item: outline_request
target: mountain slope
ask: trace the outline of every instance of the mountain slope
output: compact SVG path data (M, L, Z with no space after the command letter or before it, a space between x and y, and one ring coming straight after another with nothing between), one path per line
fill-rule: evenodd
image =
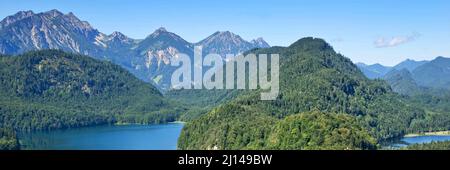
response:
M355 63L358 67L368 78L373 79L378 78L382 78L387 75L386 74L394 69L396 70L400 70L405 69L411 72L416 68L424 64L428 63L428 61L417 61L408 59L398 64L393 67L384 66L380 64L367 65L363 63Z
M157 86L163 92L170 89L170 78L171 74L175 68L170 66L170 59L177 56L180 53L186 53L192 57L194 43L188 42L176 34L169 32L164 28L160 28L143 40L136 40L128 37L121 33L116 31L109 35L100 32L94 28L87 22L79 19L72 13L64 14L57 10L53 10L40 13L35 13L31 11L21 11L5 18L0 23L0 54L15 55L34 50L49 49L59 49L64 51L87 55L99 59L110 61L123 67L140 79L151 83ZM218 52L219 54L238 53L254 48L259 48L270 47L261 37L250 42L245 41L237 35L229 32L222 32L217 35L212 35L197 45L204 45L203 55L213 52Z
M379 141L403 135L407 132L429 128L420 121L425 115L423 110L410 106L401 98L391 91L387 84L379 80L368 80L350 60L336 53L327 43L320 39L304 38L285 48L272 48L255 50L256 53L280 53L280 95L275 101L259 101L259 91L241 95L235 99L220 106L198 119L186 124L179 139L179 148L184 149L280 149L288 147L290 149L304 149L321 147L332 148L369 149L373 147L372 137ZM310 119L295 118L296 114L308 117L316 112L330 114L329 119L339 119L333 114L344 114L349 125L337 132L323 130L330 122L313 115ZM312 140L298 136L291 137L301 140L298 145L279 145L273 139L279 138L288 131L303 130L302 122L310 131L295 133L297 135L319 135L317 140ZM331 144L326 142L340 135L334 133L348 133L356 132L346 137L355 137L355 141ZM299 119L300 124L296 123L290 126L291 119ZM289 128L275 129L280 126ZM320 127L316 124L326 124ZM331 125L331 128L339 128Z
M268 48L271 46L261 37L258 38L250 41L250 42L254 47L255 48Z
M389 83L393 91L406 96L407 100L411 102L411 105L423 107L427 111L433 113L428 115L427 121L434 125L441 127L450 126L450 116L447 114L450 113L450 91L443 86L433 86L439 81L445 82L446 78L441 71L443 65L445 69L445 58L438 58L432 61L439 64L430 64L424 68L414 69L412 73L406 69L398 70L394 69L387 74L382 78ZM414 73L427 77L424 81L431 84L422 83L420 86L416 80L417 77ZM424 63L428 64L428 62Z
M380 64L367 65L363 63L357 63L358 68L370 79L381 78L387 73L392 69L389 67L384 66Z
M0 32L0 54L15 55L30 51L46 49L57 49L69 52L87 55L96 58L111 61L134 73L132 62L134 54L130 48L136 44L135 40L129 38L119 32L115 32L110 35L103 34L93 27L86 21L82 21L72 13L64 14L57 10L53 10L40 13L35 13L31 11L21 11L12 16L8 16L0 22L1 27Z
M450 58L438 57L437 58L431 61L416 68L412 73L413 73L413 77L419 85L427 87L439 88L450 89Z
M416 61L408 59L402 62L391 68L389 72L382 77L379 77L387 81L395 92L405 95L416 95L419 93L430 93L433 95L438 95L437 91L440 89L448 89L450 86L450 78L449 80L450 72L449 70L450 66L450 60L446 58L442 57L438 57L431 61ZM360 69L366 76L370 78L377 77L382 75L380 71L376 72L372 70L386 70L380 65L376 66L378 69L373 68L374 65L368 66L362 63L357 64Z
M421 89L413 78L412 74L405 68L404 69L398 70L394 69L392 70L383 77L383 79L387 81L390 85L394 92L405 95L409 95L418 93Z
M417 61L408 59L400 63L393 67L393 69L400 70L405 69L411 72L412 71L418 67L422 65L427 63L429 61Z
M66 51L95 56L102 56L106 46L104 42L102 41L106 36L90 26L89 23L80 20L71 13L67 14L64 14L56 10L51 10L51 11L35 14L31 11L19 12L12 16L6 18L0 22L1 27L0 34L0 52L4 54L18 54L32 50L49 49L60 49Z
M138 56L140 56L141 60L134 63L142 63L134 65L137 69L146 72L146 78L144 79L150 80L164 91L170 90L171 84L171 75L177 67L173 67L170 63L173 58L177 58L179 53L187 54L193 62L194 46L202 46L202 54L204 56L210 53L217 53L223 57L227 54L237 54L255 48L269 47L268 45L261 37L251 42L248 42L244 40L239 36L228 31L222 32L217 32L198 43L190 43L174 33L167 31L165 28L161 27L145 39L138 43L134 50Z
M171 85L171 75L176 68L170 65L172 59L178 57L178 53L183 53L193 57L193 48L192 44L188 42L179 36L171 32L168 32L165 28L161 27L148 36L143 40L139 42L137 46L133 50L135 51L135 55L139 58L133 62L135 69L143 74L144 78L148 81L150 81L159 87L163 91L170 89Z
M121 122L132 122L148 123L174 120L177 112L169 108L173 107L163 97L156 88L136 78L130 73L116 65L103 61L98 61L86 56L71 54L53 50L40 51L27 53L19 56L0 56L0 127L11 127L24 130L45 129L66 128L98 124Z
M195 45L203 47L203 52L205 55L210 53L214 53L218 54L222 57L225 58L227 54L237 55L254 48L265 48L270 47L267 42L266 42L261 38L256 39L249 42L240 37L240 36L228 31L218 31L197 43Z

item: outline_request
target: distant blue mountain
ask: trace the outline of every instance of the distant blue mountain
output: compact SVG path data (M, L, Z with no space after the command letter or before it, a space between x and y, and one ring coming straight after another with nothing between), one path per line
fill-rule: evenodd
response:
M429 62L418 67L412 71L413 77L420 86L438 88L450 89L450 58L438 57L437 58Z
M392 69L390 68L392 67L384 66L380 64L367 65L363 63L358 63L356 64L358 67L363 73L365 75L370 79L381 78Z
M382 78L389 72L395 69L395 70L399 71L405 69L411 72L418 67L425 64L429 62L430 61L417 61L409 59L406 60L398 64L393 67L385 66L382 65L377 63L378 64L369 65L362 63L355 63L358 67L369 79Z
M400 63L393 67L389 67L378 64L371 65L367 65L363 63L358 63L356 64L360 69L368 78L372 79L377 78L381 78L385 80L390 84L392 89L396 92L407 95L416 94L419 92L427 89L428 90L438 91L440 89L450 89L450 58L438 57L433 60L429 61L416 61L408 59Z
M416 82L413 78L413 76L410 71L409 72L406 68L400 69L402 70L393 69L384 76L383 79L387 81L390 85L394 92L401 94L407 95L412 94L417 94L420 89Z
M429 62L430 61L417 61L409 59L406 60L400 63L393 67L394 69L399 70L405 69L411 72L412 71L418 67Z
M450 89L450 58L438 57L431 61L416 61L408 59L398 64L393 67L389 67L379 64L367 65L363 63L357 63L358 68L370 79L380 78L386 80L394 91L398 93L407 95L416 94L419 92L426 90L438 91L444 89Z

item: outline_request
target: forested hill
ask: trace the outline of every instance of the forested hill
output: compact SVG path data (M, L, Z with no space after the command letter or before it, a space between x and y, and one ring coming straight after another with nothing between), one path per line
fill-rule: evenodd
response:
M184 149L313 149L319 148L336 149L370 149L376 147L376 141L400 136L411 131L420 131L426 129L443 128L443 124L425 124L423 120L428 117L424 110L410 105L390 89L389 85L381 80L368 80L349 59L335 52L331 46L322 39L310 38L304 38L285 48L280 47L256 50L255 53L280 53L280 94L275 101L261 101L258 92L241 95L235 99L219 106L207 114L198 119L186 124L179 139L179 148Z
M0 127L13 128L17 130L51 129L66 128L108 123L125 122L151 123L174 120L177 112L176 107L172 107L170 103L164 100L162 95L153 86L138 79L128 72L120 67L105 61L98 61L87 56L72 54L54 50L45 50L41 51L31 52L18 56L0 56Z
M16 150L20 149L20 146L19 141L16 136L13 129L7 128L0 128L0 150Z

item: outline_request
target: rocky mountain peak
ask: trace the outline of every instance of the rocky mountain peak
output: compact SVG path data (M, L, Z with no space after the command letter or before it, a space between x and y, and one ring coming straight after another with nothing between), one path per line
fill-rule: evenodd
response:
M168 32L165 27L161 27L156 30L154 31L157 32Z
M271 46L261 37L258 38L251 41L251 43L256 47L263 48L267 48Z
M114 31L113 33L107 36L107 41L110 43L118 43L123 45L128 44L129 44L133 43L133 39L132 39L128 37L122 33L117 31Z
M160 35L163 34L171 33L167 31L166 28L162 27L161 27L157 29L149 36L156 37Z
M112 39L117 39L121 40L128 39L128 37L122 33L117 31L115 31L110 35L108 36Z
M73 13L64 14L57 10L49 10L51 11L41 12L36 14L31 11L23 11L19 12L14 15L6 17L0 24L2 37L0 37L0 42L8 42L7 45L0 45L0 53L17 54L32 50L49 49L62 49L66 51L90 55L93 55L100 52L103 49L98 49L92 45L104 47L106 45L102 42L105 36L91 26L88 22L79 20Z
M18 20L31 16L35 14L33 11L29 10L27 11L20 11L16 13L16 14L9 17L6 18L13 18Z
M63 13L55 9L42 13L45 15L49 16L53 18L65 15Z
M161 28L156 29L153 33L148 36L147 38L157 38L161 36L165 36L172 37L173 39L177 39L181 38L177 35L171 32L167 31L167 29L163 27L159 27Z
M198 43L196 44L200 44L204 46L208 46L210 44L218 44L222 43L223 44L236 45L245 43L249 44L249 42L247 42L240 37L240 36L233 33L229 31L218 31Z
M229 31L218 31L216 32L217 34L215 35L226 36L235 36L235 34Z
M0 22L0 29L5 27L15 22L23 19L34 15L34 12L30 10L28 11L20 11L15 14L11 16L9 16L4 19Z
M153 46L155 42L160 42L156 44L169 44L173 43L178 44L183 44L183 46L190 46L185 44L191 44L185 40L178 35L174 33L168 31L163 27L161 27L157 29L145 39L140 43L144 46ZM164 46L166 45L161 45Z
M218 31L213 34L199 42L195 44L203 46L203 50L207 53L216 53L224 57L229 54L237 55L254 48L261 48L268 47L268 45L262 38L249 42L240 37L240 36L229 31Z
M226 39L243 39L240 36L229 31L220 31L219 34L218 33L216 37Z
M180 52L193 57L193 45L202 45L204 54L215 53L225 57L228 54L238 54L249 50L255 48L255 45L243 39L239 36L229 31L218 31L199 43L190 43L178 35L169 31L163 27L156 29L152 34L141 40L135 40L117 31L108 35L100 32L91 26L88 22L80 20L71 12L65 14L57 10L52 10L46 12L34 13L31 11L21 11L14 15L5 18L0 24L0 53L7 54L20 54L29 51L45 49L59 49L64 51L82 54L91 56L95 58L106 59L120 65L134 73L140 78L147 81L153 80L161 89L168 89L170 84L170 75L174 69L168 63L173 57L177 57ZM253 41L256 42L263 42L262 37Z

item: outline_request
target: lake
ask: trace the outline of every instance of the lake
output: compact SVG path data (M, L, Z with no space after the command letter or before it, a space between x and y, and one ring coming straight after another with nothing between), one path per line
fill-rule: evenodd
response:
M21 134L19 136L22 145L22 149L27 150L175 150L177 147L177 141L180 134L181 130L184 125L183 123L167 123L169 124L151 125L113 125L88 127L60 130L44 131L40 131ZM426 143L434 141L443 141L450 140L450 135L429 135L423 136L406 137L388 142L384 146L384 148L397 149L411 144L422 143Z
M40 131L21 134L19 136L22 145L22 149L27 150L173 150L177 149L177 141L184 123L167 123L169 124L151 125L117 125L97 126L60 130L44 131Z
M388 148L397 149L401 147L405 147L411 144L416 144L429 143L433 141L449 141L450 139L450 135L426 135L422 136L406 137L404 137L400 139L389 142L385 147L386 148Z

